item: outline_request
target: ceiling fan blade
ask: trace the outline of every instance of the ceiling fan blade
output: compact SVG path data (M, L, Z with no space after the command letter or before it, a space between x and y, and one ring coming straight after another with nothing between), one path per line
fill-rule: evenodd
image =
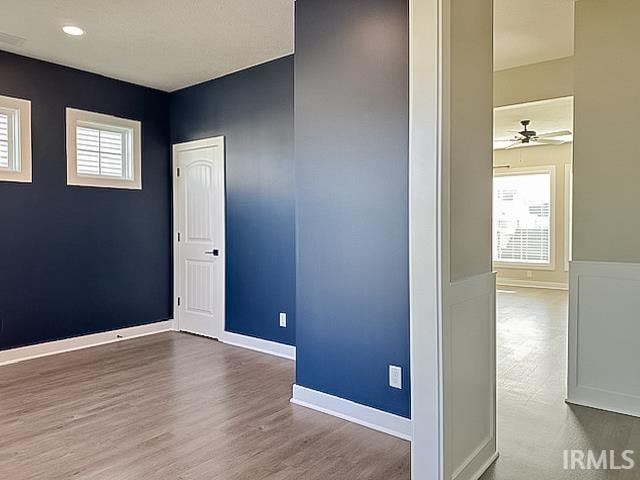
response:
M566 143L566 140L555 139L545 138L540 138L535 141L538 143L543 144L554 145L558 145Z
M572 132L568 130L565 130L561 131L557 131L545 133L538 135L538 138L549 138L563 136L572 135Z
M511 144L504 148L506 149L510 149L515 148L523 144L519 141L516 142Z

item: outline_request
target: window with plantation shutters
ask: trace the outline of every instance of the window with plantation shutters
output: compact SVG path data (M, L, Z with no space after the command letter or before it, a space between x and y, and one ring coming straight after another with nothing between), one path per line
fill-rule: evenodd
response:
M9 116L7 113L0 111L0 168L9 168L9 120Z
M67 108L68 184L84 186L118 188L141 189L140 128L140 122L92 112L88 112Z
M129 157L130 157L128 145L131 132L123 130L108 129L104 127L79 124L76 129L77 175L100 176L127 179L131 176Z
M21 182L31 182L32 178L31 171L31 127L30 122L31 106L30 101L11 97L0 96L0 181Z
M552 200L553 170L549 168L532 171L522 171L496 175L494 179L494 207L493 258L495 263L528 266L552 266Z

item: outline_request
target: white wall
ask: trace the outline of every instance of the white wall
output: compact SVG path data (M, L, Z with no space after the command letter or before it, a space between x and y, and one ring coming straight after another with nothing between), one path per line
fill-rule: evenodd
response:
M554 98L572 96L574 92L574 61L573 56L504 70L496 71L494 75L494 106L498 107Z
M573 257L576 261L571 266L570 316L569 323L569 370L568 401L640 416L640 377L636 371L640 361L640 240L640 225L638 213L640 202L640 144L636 130L640 105L640 64L637 60L640 47L640 3L636 0L581 0L576 2L575 77L574 196Z
M450 29L443 32L450 42L448 52L449 77L445 84L445 96L450 102L444 118L449 134L444 136L442 179L443 196L442 211L443 220L442 339L443 392L444 478L448 480L474 479L496 459L495 308L495 276L492 271L491 254L492 154L493 56L492 33L493 23L492 0L456 0L451 2Z
M638 206L640 202L640 145L637 130L640 107L640 64L637 60L640 47L640 3L636 0L580 0L576 5L576 42L574 199L575 209L574 236L574 259L587 260L640 263L640 223L638 219Z
M412 403L413 438L412 447L412 478L419 480L459 480L476 479L496 458L495 387L495 277L491 271L490 224L492 180L492 41L493 13L492 0L412 0L410 4L411 38L410 127L410 211ZM456 129L467 123L473 117L477 129L473 135L461 135Z

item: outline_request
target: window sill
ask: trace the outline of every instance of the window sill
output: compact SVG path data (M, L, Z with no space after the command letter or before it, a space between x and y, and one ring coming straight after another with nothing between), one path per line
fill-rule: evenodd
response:
M494 260L493 265L494 269L506 269L529 270L533 270L552 271L556 270L555 265L551 263L549 264L522 263L510 262L495 262Z

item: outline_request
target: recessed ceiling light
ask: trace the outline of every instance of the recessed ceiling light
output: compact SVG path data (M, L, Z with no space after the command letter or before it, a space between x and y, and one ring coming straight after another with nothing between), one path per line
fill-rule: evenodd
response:
M70 25L67 25L62 28L63 32L69 35L74 36L80 36L85 34L84 30L79 27Z

